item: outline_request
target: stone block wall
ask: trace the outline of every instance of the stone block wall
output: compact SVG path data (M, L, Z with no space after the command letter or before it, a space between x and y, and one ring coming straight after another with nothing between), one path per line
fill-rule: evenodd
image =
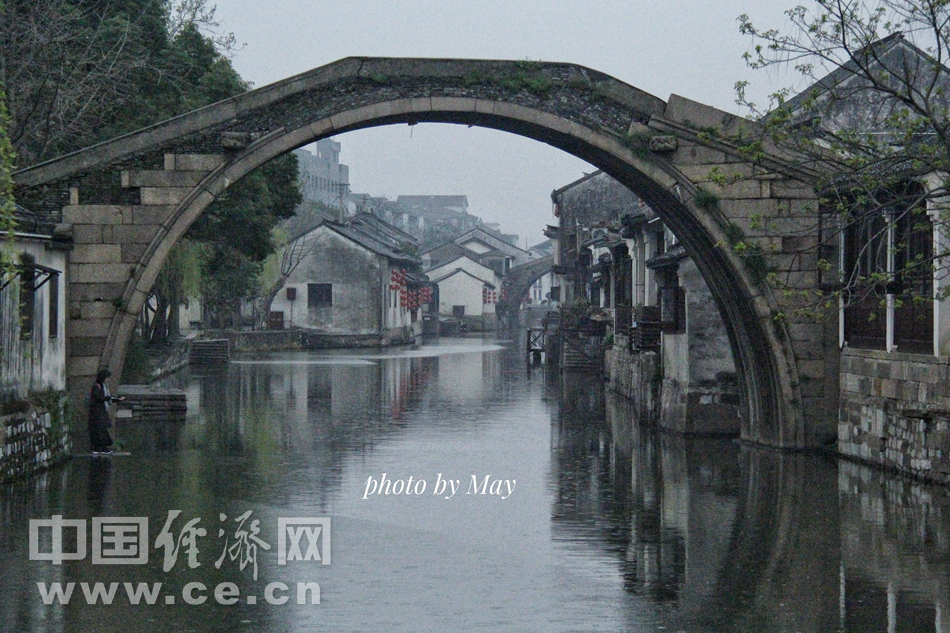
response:
M676 433L714 435L736 435L738 431L738 399L735 382L726 378L695 384L689 384L664 375L660 355L654 352L630 351L628 337L617 336L612 348L606 351L604 361L608 389L632 401L639 421L649 424L657 424L663 429Z
M634 406L634 410L640 421L651 424L658 420L661 400L661 373L659 355L653 352L630 351L629 338L625 336L616 336L613 347L605 352L604 362L606 374L608 379L607 388L611 391L631 400Z
M22 479L43 471L69 458L70 446L65 427L54 423L54 417L48 411L32 408L26 411L11 413L0 416L0 483Z
M837 449L842 454L926 480L950 484L950 372L950 358L845 348L841 355L840 400Z

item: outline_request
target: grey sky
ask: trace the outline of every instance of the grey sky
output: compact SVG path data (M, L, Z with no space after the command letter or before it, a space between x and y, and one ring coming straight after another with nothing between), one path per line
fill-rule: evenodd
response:
M599 70L664 99L674 93L736 113L733 86L738 79L751 79L753 96L764 95L778 86L774 77L747 69L741 58L751 41L738 33L737 17L745 12L762 25L781 27L785 22L781 11L797 3L791 0L651 0L583 0L268 0L217 0L217 16L244 46L232 57L236 70L258 87L349 56L438 57L521 59L573 62ZM422 124L374 128L335 137L343 144L341 160L350 165L352 190L391 197L401 194L464 194L469 196L470 211L536 242L544 224L552 222L549 193L594 169L586 163L546 145L506 133L451 125Z

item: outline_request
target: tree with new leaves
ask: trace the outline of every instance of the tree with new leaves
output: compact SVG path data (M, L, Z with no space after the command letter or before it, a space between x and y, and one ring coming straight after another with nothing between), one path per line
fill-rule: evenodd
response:
M0 83L8 91L10 152L3 151L4 166L11 168L14 150L20 167L50 159L242 93L250 87L233 68L226 54L234 45L234 36L220 30L213 7L203 0L8 0L0 6ZM255 275L261 261L276 248L270 233L278 221L290 215L299 199L295 156L285 156L259 168L234 185L205 211L186 236L181 252L173 253L155 285L143 323L145 338L150 342L177 335L177 310L187 284L204 287L211 302L234 306L237 302L230 294L244 296L257 285ZM207 277L201 283L184 278L198 269ZM195 253L200 261L198 266L185 266ZM221 319L233 322L233 314Z
M0 7L0 81L6 91L9 114L9 135L21 167L38 163L180 113L178 93L188 89L181 72L183 60L169 46L189 29L210 39L212 49L233 47L233 36L222 32L205 0L97 0L93 2L74 0L6 0Z
M863 304L867 319L877 319L887 301L896 301L896 306L925 314L934 297L932 277L948 267L947 250L931 241L934 221L940 233L950 220L946 213L950 168L950 10L948 0L818 0L809 6L798 6L786 12L788 23L784 30L759 28L745 14L739 18L741 32L752 37L754 45L745 58L753 69L782 67L795 73L798 91L786 87L773 93L763 108L747 99L747 82L737 83L738 103L746 106L769 142L819 175L821 229L813 241L818 252L818 266L826 284L803 302L816 309ZM839 270L839 243L844 243L843 268Z
M15 227L15 206L13 194L13 186L12 173L15 163L15 153L8 134L9 116L2 80L0 83L0 277L12 268L11 249L6 247L12 240ZM5 2L0 0L0 15L4 14Z
M15 209L12 174L15 158L14 152L7 133L8 116L6 111L4 95L0 89L0 278L12 268L12 249L6 247L12 242L15 226Z

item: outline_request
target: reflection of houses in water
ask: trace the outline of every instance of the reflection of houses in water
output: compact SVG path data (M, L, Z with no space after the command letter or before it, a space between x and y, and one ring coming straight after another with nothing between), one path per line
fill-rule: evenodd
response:
M454 403L469 402L473 403L483 402L486 396L486 390L490 390L495 384L495 377L500 371L500 355L491 353L475 354L456 353L441 356L438 368L438 391L439 397Z
M632 484L631 540L627 552L628 564L626 578L629 589L661 601L677 601L682 615L691 619L700 616L710 608L710 601L719 599L709 593L729 555L730 537L736 520L739 473L736 446L729 442L711 440L699 445L688 438L663 434L634 425Z
M414 406L414 401L423 391L438 362L437 358L392 357L385 360L327 356L298 356L299 362L292 359L259 362L253 361L233 363L227 371L197 378L186 391L189 402L189 424L192 434L199 443L212 441L222 448L228 447L240 453L263 447L272 440L280 450L294 452L296 447L315 448L330 455L337 447L350 448L374 441L374 436L390 427L392 422ZM264 427L264 434L258 433L254 425Z
M389 354L363 356L290 354L265 360L237 360L222 372L196 377L185 387L188 400L188 432L193 446L212 445L226 453L241 454L273 449L292 453L317 451L338 460L350 450L370 446L387 434L403 426L403 421L428 400L441 403L453 397L463 406L483 399L490 393L506 398L501 353L448 353L437 356ZM425 423L442 423L437 418Z
M630 403L609 398L602 414L593 403L566 406L563 394L560 414L552 430L557 495L553 512L555 537L573 547L595 548L616 557L625 587L641 612L651 612L672 630L950 631L950 496L945 489L929 487L846 462L837 466L816 456L780 453L737 445L727 441L672 436L636 425L628 429ZM583 389L574 382L569 389Z
M899 631L950 631L950 496L946 488L929 486L906 479L882 475L879 471L849 462L841 462L838 475L841 523L840 612L842 630L865 630L866 623L873 623L880 630Z
M557 407L552 407L552 478L556 485L556 498L552 513L554 538L573 548L583 547L606 550L622 559L629 537L630 455L623 452L627 445L624 440L616 440L604 415L604 398L600 389L591 389L588 383L578 380L564 380Z

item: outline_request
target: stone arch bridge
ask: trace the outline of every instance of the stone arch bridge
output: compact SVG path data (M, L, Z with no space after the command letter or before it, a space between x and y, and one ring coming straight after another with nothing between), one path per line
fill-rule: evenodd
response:
M545 274L551 272L554 260L553 255L547 255L512 267L504 277L502 296L498 304L498 312L503 315L511 315L516 314L522 302L526 299L531 286Z
M675 95L665 101L597 71L564 63L423 59L348 58L127 135L14 173L15 193L21 206L50 215L73 240L68 269L67 375L72 393L81 393L101 366L119 376L136 318L170 249L209 203L234 182L269 159L324 137L373 126L438 122L482 126L525 136L557 147L595 165L634 191L679 238L707 281L729 334L741 386L743 439L779 447L805 447L834 434L837 409L837 370L837 331L816 323L791 323L779 317L792 312L787 293L773 292L756 272L766 265L784 278L789 288L807 290L817 284L813 245L800 236L817 220L807 209L814 204L813 175L767 153L750 164L729 137L747 123L728 114ZM756 268L729 246L738 235L761 256ZM714 173L731 176L725 186L712 183Z

